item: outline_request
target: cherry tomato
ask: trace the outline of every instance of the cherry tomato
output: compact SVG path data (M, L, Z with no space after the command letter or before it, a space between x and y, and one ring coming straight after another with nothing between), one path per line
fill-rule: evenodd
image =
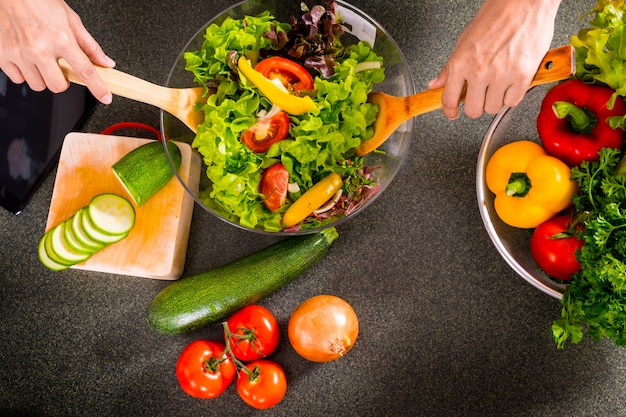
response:
M285 372L281 366L275 362L263 359L249 363L246 369L240 369L236 385L239 396L249 405L257 409L267 409L273 407L281 401L286 393L287 385Z
M570 222L571 222L570 216L566 215L561 215L548 220L541 224L535 229L531 238L530 245L531 253L537 264L545 273L554 278L564 280L570 280L572 276L580 269L580 265L576 258L576 251L582 247L583 241L578 239L571 232ZM579 231L582 226L578 225Z
M286 58L276 56L262 60L256 65L255 69L269 79L279 79L283 85L289 89L290 87L297 91L310 91L314 90L314 80L308 71L298 63Z
M272 313L264 307L257 305L249 305L233 314L227 321L228 328L231 333L228 338L232 352L236 358L245 361L252 361L272 354L278 345L279 341L279 329L277 321Z
M330 295L318 295L303 302L295 309L290 318L288 326L288 338L295 351L305 359L316 362L325 362L337 359L344 355L352 348L358 337L359 328L357 315L349 303L338 297Z
M224 355L225 344L217 341L197 340L187 345L179 357L176 366L176 375L180 385L184 392L193 397L200 398L214 398L222 394L225 390L233 381L237 373L235 365L228 355Z
M263 202L268 209L272 211L276 211L282 207L285 201L288 189L289 173L282 163L277 163L268 168L263 172L259 188L260 193L263 194L264 198Z
M241 138L241 142L245 144L250 150L256 153L262 153L268 151L271 145L284 139L288 136L290 120L286 112L281 111L270 117L260 120L250 128L243 132Z

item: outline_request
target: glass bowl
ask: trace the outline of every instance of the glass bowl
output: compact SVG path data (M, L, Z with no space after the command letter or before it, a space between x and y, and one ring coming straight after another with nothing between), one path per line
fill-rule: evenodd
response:
M195 180L193 184L187 184L176 172L176 176L188 193L192 195L197 204L219 218L234 226L263 234L273 234L290 235L312 233L328 227L340 225L361 212L378 198L394 178L407 154L410 141L414 134L414 120L408 120L379 148L385 152L372 152L365 157L366 166L381 167L375 171L379 191L358 208L346 216L339 218L333 222L316 228L296 231L268 231L257 228L253 229L242 226L236 220L225 217L218 211L203 203L199 195L212 187L211 182L205 174L207 166L202 162L200 178ZM393 39L378 23L357 8L341 1L337 1L346 22L353 26L350 35L362 40L368 40L377 54L383 57L385 69L385 80L377 85L375 90L398 96L414 95L415 89L410 70L402 53ZM240 19L247 15L256 15L266 10L270 11L278 21L290 22L290 17L299 13L299 3L294 2L293 9L285 10L284 2L270 1L248 0L232 6L211 20L193 36L175 62L167 80L167 86L174 88L195 87L192 74L185 69L184 52L199 50L204 39L206 28L213 23L220 24L228 17ZM181 142L192 144L195 136L184 124L166 112L161 111L161 129L163 137Z
M541 143L536 128L536 121L542 101L551 85L535 87L530 90L519 105L513 108L506 108L499 112L490 124L481 146L477 163L477 173L476 184L478 205L481 216L488 234L499 253L512 268L525 280L538 289L551 296L560 299L566 286L551 279L537 267L530 251L530 240L532 232L528 230L511 227L500 220L494 209L494 196L486 185L485 172L487 162L497 149L509 142L526 139Z

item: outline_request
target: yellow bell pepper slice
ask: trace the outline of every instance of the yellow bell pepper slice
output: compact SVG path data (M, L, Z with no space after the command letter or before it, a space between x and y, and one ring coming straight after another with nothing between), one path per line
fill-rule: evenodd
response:
M315 184L297 199L284 213L282 221L285 227L290 227L297 224L318 209L334 195L343 185L343 181L340 175L336 173L331 173Z
M238 60L238 67L242 74L259 89L260 92L275 105L279 107L288 114L297 115L301 115L315 108L315 102L308 96L299 97L291 94L282 89L253 68L248 59L242 56Z
M527 139L509 143L498 149L489 160L486 169L486 182L489 189L495 194L494 205L496 212L502 221L511 226L521 228L534 228L568 207L572 204L572 197L579 191L576 183L570 179L571 172L569 166L557 158L548 155L540 145Z

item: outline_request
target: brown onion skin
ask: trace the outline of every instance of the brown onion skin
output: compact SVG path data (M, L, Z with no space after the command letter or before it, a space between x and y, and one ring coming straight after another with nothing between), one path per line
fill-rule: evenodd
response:
M328 362L339 358L347 353L353 346L358 336L359 327L357 315L349 303L338 297L331 295L318 295L305 301L296 308L292 314L288 326L288 335L291 345L298 354L309 361L318 362Z

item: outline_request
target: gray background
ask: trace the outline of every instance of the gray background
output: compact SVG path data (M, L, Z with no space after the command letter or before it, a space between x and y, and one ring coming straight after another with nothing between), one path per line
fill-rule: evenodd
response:
M548 329L561 310L558 301L533 288L514 273L496 251L483 228L475 197L475 168L480 142L492 118L446 120L439 111L422 116L407 160L385 194L360 215L339 229L340 237L324 259L297 280L261 303L275 313L283 329L282 343L274 357L287 371L289 388L283 402L263 415L285 416L626 416L623 406L626 389L625 351L608 342L587 341L557 351ZM242 403L233 386L217 400L194 400L179 389L173 369L180 350L195 338L220 338L219 325L186 336L165 336L152 331L145 319L145 306L168 282L75 270L57 273L45 270L37 260L36 245L44 229L54 181L53 171L21 216L0 211L0 415L57 416L228 416L261 414ZM233 1L165 0L70 0L87 27L122 70L162 85L181 48L209 20ZM397 41L407 58L418 90L425 89L453 48L457 36L478 9L480 0L417 1L413 0L353 0L353 4L378 20ZM285 338L288 315L302 300L320 293L333 293L351 302L360 318L361 330L356 346L344 359L326 364L309 363L296 355ZM202 271L241 257L270 243L272 239L232 228L195 207L184 274ZM116 121L138 121L158 125L158 109L116 97L112 105L98 107L83 130L96 133ZM584 23L579 19L595 2L566 0L562 3L553 46L563 45Z

